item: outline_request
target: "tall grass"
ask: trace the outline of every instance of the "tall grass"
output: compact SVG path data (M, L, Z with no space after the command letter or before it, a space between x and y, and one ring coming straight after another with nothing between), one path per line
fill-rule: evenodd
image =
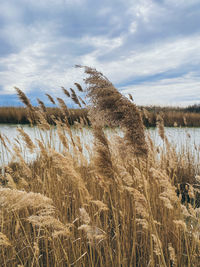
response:
M155 127L156 125L157 117L159 114L162 115L164 122L165 126L170 127L200 127L200 113L192 112L188 112L187 109L181 110L177 109L173 110L174 109L159 108L153 109L149 107L144 107L146 108L141 107L141 110L143 114L143 119L145 126L150 127Z
M165 126L172 127L176 126L179 127L200 127L200 113L196 112L191 112L186 109L181 110L177 109L173 110L174 109L144 107L137 107L141 110L141 114L143 122L146 127L156 127L156 123L158 114L162 114L164 121ZM29 115L27 112L27 108L21 107L15 107L9 106L11 107L0 107L0 123L26 124L30 124ZM85 107L85 103L83 99L79 97L79 103L84 106L80 109L68 109L71 111L68 117L68 122L72 125L76 122L80 122L80 120L84 119L86 125L90 124L88 116L88 111ZM47 107L46 109L49 117L54 116L57 118L63 119L62 112L56 107ZM54 122L50 119L48 121L51 125Z
M40 131L46 133L47 142L37 140L34 144L23 130L18 130L30 153L37 152L39 157L33 162L28 164L22 155L21 144L17 139L13 147L13 156L16 160L2 170L0 193L0 266L137 266L199 266L200 259L199 252L200 245L199 236L200 211L198 207L198 195L197 188L200 184L199 169L193 160L193 152L178 154L170 144L164 132L163 121L157 118L157 122L163 141L163 146L158 150L149 136L145 136L144 128L138 108L122 96L102 74L93 69L85 67L85 72L90 75L87 80L87 91L90 102L89 113L93 128L94 140L93 150L89 151L90 159L86 158L79 138L71 130L65 112L65 107L61 106L61 112L65 118L61 121L57 118L52 118L57 126L58 137L61 145L59 151L55 151L53 137L44 109L34 111ZM102 127L105 123L109 125L119 125L124 133L123 138L114 134L112 139L107 138ZM1 135L1 145L6 150L8 140ZM85 122L80 121L79 130ZM73 148L71 153L70 146Z
M15 107L9 106L11 107L0 107L0 123L4 123L9 124L9 123L16 124L30 124L30 114L28 111L27 107ZM68 116L68 120L71 125L82 120L84 120L86 125L90 124L90 123L87 117L87 110L84 108L80 109L70 109L70 115ZM54 124L54 120L50 118L53 118L64 120L64 117L60 109L56 107L46 107L46 111L48 115L48 123L53 124ZM41 109L41 105L40 103L40 107L33 107L37 110Z

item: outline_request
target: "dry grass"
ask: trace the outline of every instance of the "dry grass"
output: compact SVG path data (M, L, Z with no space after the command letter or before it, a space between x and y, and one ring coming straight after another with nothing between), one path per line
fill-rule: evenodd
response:
M175 127L173 126L181 127L179 126L186 127L200 127L200 113L193 112L189 112L185 109L186 110L169 110L164 108L156 109L155 110L147 107L143 108L144 107L138 107L142 111L141 115L143 119L143 122L146 127L156 127L157 115L162 114L165 126L170 127ZM28 124L31 122L28 118L27 108L21 107L15 107L9 106L11 107L0 107L0 123ZM73 112L71 112L68 118L69 123L73 125L75 121L79 122L83 117L87 122L87 124L91 124L88 117L88 112L86 108L85 109L86 104L84 100L79 96L78 97L79 104L83 107L80 109L68 109ZM57 107L52 108L46 107L50 119L51 116L55 116L58 118L63 119L62 113L60 111ZM50 102L56 104L54 100L51 96L47 94ZM52 124L52 120L49 120L49 123ZM64 90L62 91L66 94ZM70 93L69 96L70 98Z
M143 114L143 118L144 124L148 127L154 127L156 126L157 116L161 113L164 121L164 125L168 127L181 127L179 126L186 127L200 127L200 113L194 112L189 112L187 108L181 110L177 108L178 109L168 108L148 108L150 107L143 108L141 107L142 112Z
M39 140L33 144L29 137L21 129L19 132L30 151L37 151L38 157L34 162L28 163L23 159L20 143L14 145L13 153L18 160L5 167L1 174L0 201L0 266L7 266L109 266L195 266L199 266L200 258L199 253L200 243L199 236L200 210L195 206L197 193L195 185L199 185L199 168L193 161L192 154L177 154L175 150L169 143L165 135L161 118L157 121L163 140L163 146L158 152L149 136L145 135L139 111L135 105L120 95L111 83L101 74L94 69L85 68L90 77L87 81L88 89L88 95L91 99L90 116L93 124L94 144L93 151L89 151L90 158L85 158L82 145L78 137L72 134L66 117L61 120L53 118L57 128L61 148L59 152L54 150L54 142L50 127L50 139L47 145ZM124 138L114 135L110 141L104 133L102 126L105 122L109 125L119 125L124 133ZM6 140L1 136L1 144L6 149ZM46 132L46 126L41 128L42 120L39 124L41 131ZM85 122L80 121L79 130ZM44 109L41 113L45 121ZM183 182L187 184L183 191ZM39 117L36 111L35 118Z
M11 107L0 107L0 123L4 123L9 124L9 123L16 124L30 124L30 115L27 107L15 107L9 106ZM67 118L70 124L72 125L77 122L79 122L84 119L86 125L90 124L89 120L87 117L87 113L88 113L87 109L83 108L81 109L69 109L71 115ZM50 124L54 124L54 120L50 118L65 120L63 114L60 109L56 107L52 108L48 107L45 107L48 117L48 123ZM38 99L39 103L39 107L36 108L36 110L41 110L43 102ZM34 124L37 122L33 122Z

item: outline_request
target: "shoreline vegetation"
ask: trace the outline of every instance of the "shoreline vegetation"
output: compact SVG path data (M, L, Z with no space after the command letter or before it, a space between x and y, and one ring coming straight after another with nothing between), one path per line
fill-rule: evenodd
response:
M157 116L161 115L164 121L164 125L167 127L200 127L200 106L195 105L184 108L174 107L161 107L157 106L143 107L137 107L140 109L145 127L156 127L157 123ZM8 107L2 106L4 107L0 107L0 124L30 124L29 116L27 111L27 107L23 107L21 106L17 107L11 106L6 106ZM88 117L88 112L87 108L81 108L75 109L68 109L69 112L68 119L69 125L73 125L77 122L83 121L85 125L92 125ZM47 119L49 124L54 124L54 120L50 118L53 117L57 119L64 121L64 115L58 107L46 107ZM36 110L40 108L35 107Z
M7 144L11 141L0 134L1 153L11 153L13 160L8 166L3 166L0 173L0 266L17 266L55 267L75 266L92 267L139 266L150 267L161 266L166 267L191 266L199 266L200 258L200 174L199 163L194 159L199 157L199 148L188 147L178 153L165 134L164 121L160 113L157 117L156 123L162 142L162 146L156 147L151 138L145 130L140 109L133 102L121 95L109 80L101 73L89 67L83 67L87 76L87 95L92 102L88 113L94 138L93 149L87 147L89 159L84 156L82 144L78 135L72 132L68 119L70 113L63 100L59 100L59 109L63 116L63 120L52 116L51 118L56 125L56 135L53 135L48 119L47 109L40 100L38 109L32 106L29 100L23 92L17 88L18 96L27 108L29 121L37 123L38 129L45 140L33 139L19 126L18 130L21 140L16 138L12 145L12 151ZM123 138L113 133L113 138L107 138L103 130L104 125L111 127L119 126L123 132ZM26 147L26 151L30 153L37 153L37 158L32 162L27 162L23 150L21 141ZM55 151L55 138L60 144L59 151ZM80 128L85 126L82 118L76 126ZM72 94L73 99L77 102L77 96Z

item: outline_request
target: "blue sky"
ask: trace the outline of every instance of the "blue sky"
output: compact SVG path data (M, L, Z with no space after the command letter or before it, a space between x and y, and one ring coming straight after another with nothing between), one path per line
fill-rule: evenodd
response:
M20 105L13 86L16 86L23 90L34 104L37 97L48 103L44 93L48 93L55 97L63 97L61 86L67 88L74 87L74 81L83 84L84 73L80 70L73 68L75 64L88 65L104 73L123 94L131 93L136 103L140 105L174 105L185 106L200 102L200 0L103 0L99 1L91 0L1 0L0 5L0 105ZM66 99L67 105L72 104Z

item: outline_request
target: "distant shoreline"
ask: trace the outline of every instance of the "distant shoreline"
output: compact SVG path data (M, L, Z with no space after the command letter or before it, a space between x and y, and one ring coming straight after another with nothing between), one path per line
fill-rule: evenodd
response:
M157 115L160 114L163 118L165 127L175 127L173 126L182 127L186 126L189 127L200 127L200 107L197 105L184 108L176 107L161 107L157 106L143 107L139 107L143 118L144 125L147 127L156 127ZM2 106L4 107L0 107L0 124L30 124L29 118L28 111L26 107L18 107L10 106L6 107ZM83 109L69 109L68 121L70 125L75 125L73 124L77 122L81 122L85 125L91 125L88 116L88 112L86 108ZM47 112L46 112L48 123L53 124L52 116L57 119L63 120L64 116L59 108L55 107L47 107ZM39 110L37 106L36 109Z

